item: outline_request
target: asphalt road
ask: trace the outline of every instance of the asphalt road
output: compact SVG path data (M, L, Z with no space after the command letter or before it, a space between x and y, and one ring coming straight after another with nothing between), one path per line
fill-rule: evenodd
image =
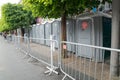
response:
M13 44L9 43L0 36L0 80L62 80L63 75L57 75L53 73L53 74L49 76L43 73L48 69L46 69L46 65L43 64L39 62L28 62L28 58L22 58L26 55L25 54L16 49L15 50L15 46Z

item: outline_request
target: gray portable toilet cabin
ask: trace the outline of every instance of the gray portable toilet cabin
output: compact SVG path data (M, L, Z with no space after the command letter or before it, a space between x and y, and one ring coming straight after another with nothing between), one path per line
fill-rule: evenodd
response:
M32 29L30 29L29 34L30 36L28 37L33 37L33 34Z
M34 34L33 36L33 24L30 31L30 38L33 38ZM32 40L31 39L31 41L32 41Z
M111 23L111 18L105 15L98 17L94 17L94 21L95 25L94 23L95 29L94 27L96 35L95 36L95 45L98 46L106 47L111 48L111 29L112 31L111 27L112 21ZM97 57L97 59L101 61L102 59L106 59L110 58L110 51L104 50L98 50L94 51L96 52L94 56L95 56ZM96 56L98 54L96 53L101 53L104 55L99 54L99 56ZM99 28L95 27L98 25L99 25Z
M32 36L33 34L32 38L36 38L36 28L35 30L36 25L34 24L32 28L32 33L33 31ZM33 42L35 42L35 39L30 40Z
M51 33L52 35L51 31L52 33L51 29L52 31L51 24L52 23L47 23L49 22L45 23L45 39L49 39L45 41L45 44L48 46L50 46L50 39L49 41L50 38Z
M45 44L45 41L42 39L45 39L45 29L44 24L40 24L39 26L40 30L39 31L40 37L41 41L40 39L40 44Z
M40 39L39 41L40 37L40 28L39 24L36 24L35 31L36 29L35 33L36 31L36 43L40 43Z
M30 35L30 25L29 28L24 27L23 30L24 28L24 41L26 44L27 40L27 39ZM27 38L26 39L26 37L27 37Z
M61 21L56 20L52 22L52 35L54 36L54 40L57 40L55 41L60 42L60 37L61 25ZM58 48L59 43L55 43L55 47Z
M111 47L111 18L108 17L111 15L106 15L99 13L91 13L89 14L81 15L81 16L77 18L76 22L75 33L75 40L76 38L75 42L83 44L93 45L98 46L107 47ZM95 60L98 62L104 61L103 60L103 59L109 56L110 56L110 52L108 51L97 49L90 48L81 46L80 46L76 48L76 54L79 56L81 56L94 59Z
M75 37L77 43L85 44L92 45L93 45L93 41L92 43L93 39L92 40L93 37L93 33L92 35L93 31L92 28L93 30L91 23L93 22L89 19L81 20L82 19L77 19L76 24ZM79 56L88 57L88 58L92 58L92 53L93 55L92 49L81 46L78 46L76 49L77 52L75 53ZM86 29L83 29L82 27L82 23L85 22L86 22L88 26Z
M70 42L75 42L75 35L74 37L75 34L75 30L74 32L75 28L75 20L73 19L67 19L66 24L66 29L67 41ZM75 52L75 46L70 44L67 44L67 50L71 52Z
M37 38L39 36L37 35L38 33L37 27L36 23L34 27L34 31L35 37L33 38ZM34 39L35 43L37 43L39 41L36 39Z
M31 37L32 39L33 35L33 26L32 24L29 30L29 37Z

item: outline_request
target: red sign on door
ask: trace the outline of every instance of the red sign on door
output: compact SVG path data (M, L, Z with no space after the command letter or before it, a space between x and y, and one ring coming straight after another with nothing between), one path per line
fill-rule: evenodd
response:
M84 21L83 23L82 21L82 30L83 30L87 29L88 25L88 22Z

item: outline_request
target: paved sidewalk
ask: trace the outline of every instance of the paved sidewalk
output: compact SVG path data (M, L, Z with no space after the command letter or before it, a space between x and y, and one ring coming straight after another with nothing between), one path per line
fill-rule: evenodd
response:
M57 75L53 73L51 76L49 76L43 73L48 69L44 68L47 66L39 62L28 62L28 58L22 58L26 55L25 54L16 49L15 49L14 45L11 44L6 41L0 36L0 80L62 80L63 75Z

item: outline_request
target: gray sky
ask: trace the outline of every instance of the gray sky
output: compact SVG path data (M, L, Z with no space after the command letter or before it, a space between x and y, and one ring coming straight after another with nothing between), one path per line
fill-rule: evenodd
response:
M9 2L12 3L17 3L21 0L0 0L0 6L4 4Z

